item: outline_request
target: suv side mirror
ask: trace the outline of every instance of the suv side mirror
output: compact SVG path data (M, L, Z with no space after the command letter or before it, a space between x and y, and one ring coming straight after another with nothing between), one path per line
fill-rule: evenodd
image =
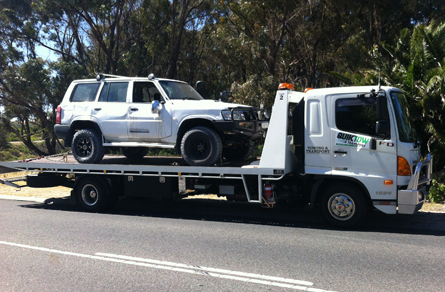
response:
M379 92L377 96L376 107L376 118L377 118L375 131L378 136L382 136L384 138L389 137L390 133L390 129L389 127L388 120L389 114L387 104L387 100L386 96L384 92Z
M159 113L160 109L160 101L158 100L154 100L152 104L152 112L155 113Z
M198 93L205 99L209 99L208 98L205 93L205 82L203 81L197 81L195 85L195 88Z

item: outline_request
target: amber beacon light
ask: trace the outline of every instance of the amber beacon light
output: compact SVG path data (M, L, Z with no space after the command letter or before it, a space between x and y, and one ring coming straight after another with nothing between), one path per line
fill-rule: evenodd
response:
M281 83L280 85L279 83L278 90L294 90L294 86L292 84L286 83Z

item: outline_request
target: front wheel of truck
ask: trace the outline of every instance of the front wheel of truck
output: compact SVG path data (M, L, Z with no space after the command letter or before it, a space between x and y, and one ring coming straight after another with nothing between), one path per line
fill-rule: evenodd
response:
M320 203L321 213L327 223L336 227L344 228L348 228L359 225L366 218L368 209L366 205L366 201L363 192L354 186L345 184L335 184L327 187L323 192Z

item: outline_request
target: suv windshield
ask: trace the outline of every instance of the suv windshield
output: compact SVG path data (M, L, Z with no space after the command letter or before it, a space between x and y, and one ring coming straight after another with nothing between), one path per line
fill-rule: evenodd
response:
M407 109L408 107L405 95L401 92L395 91L391 91L390 94L397 122L397 126L399 135L400 142L415 142L413 131L408 118L408 114Z
M170 99L179 99L198 100L202 100L203 98L195 89L188 84L179 82L171 81L159 81L159 82L166 93Z

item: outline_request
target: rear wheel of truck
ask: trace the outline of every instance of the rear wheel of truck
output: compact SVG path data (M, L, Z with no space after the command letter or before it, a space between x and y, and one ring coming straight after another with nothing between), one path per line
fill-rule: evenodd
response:
M181 141L181 153L184 159L189 165L196 166L209 166L216 163L220 159L222 150L222 143L220 137L212 129L205 127L199 126L192 129L185 133Z
M77 131L74 135L71 148L74 158L80 163L97 163L101 161L103 157L105 152L104 148L102 144L101 137L95 130L91 129L85 129Z
M149 148L145 147L121 147L121 152L122 150L123 155L129 159L140 159L147 155L149 151Z
M329 224L337 227L346 228L355 226L361 223L365 218L368 210L363 192L354 186L345 184L335 184L327 187L323 192L320 203L321 213L326 222Z
M83 177L76 185L74 190L76 197L77 202L81 205L82 209L89 212L101 212L106 211L113 207L117 200L117 196L111 190L104 178L96 177Z

